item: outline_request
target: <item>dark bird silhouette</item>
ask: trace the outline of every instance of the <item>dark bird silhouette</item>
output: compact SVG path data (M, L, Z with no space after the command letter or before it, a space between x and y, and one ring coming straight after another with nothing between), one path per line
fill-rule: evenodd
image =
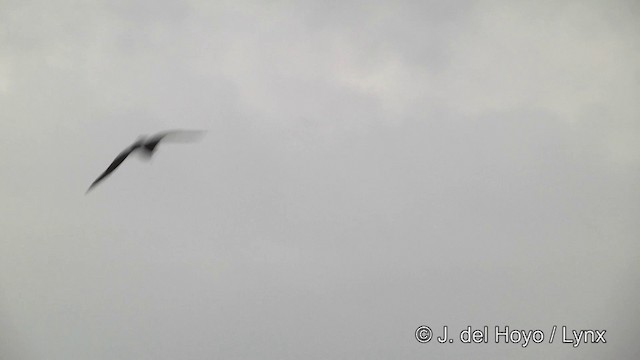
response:
M189 142L199 138L203 131L185 130L173 130L159 133L150 137L140 136L135 142L120 153L109 166L89 187L86 193L87 193L94 187L113 172L129 155L136 151L138 151L149 159L153 154L161 141L182 142Z

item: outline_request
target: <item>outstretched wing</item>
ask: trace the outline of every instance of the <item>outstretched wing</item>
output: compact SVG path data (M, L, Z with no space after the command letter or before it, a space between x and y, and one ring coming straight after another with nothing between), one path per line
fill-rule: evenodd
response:
M137 148L137 146L131 146L119 154L113 161L109 166L90 186L87 191L88 192L96 185L109 175Z
M149 138L145 141L144 146L149 151L153 152L158 144L162 141L166 140L172 142L191 142L200 138L205 131L193 130L172 130L159 133Z

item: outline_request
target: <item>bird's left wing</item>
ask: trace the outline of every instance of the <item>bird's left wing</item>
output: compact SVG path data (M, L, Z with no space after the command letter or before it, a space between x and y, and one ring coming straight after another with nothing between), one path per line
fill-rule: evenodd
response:
M115 170L136 148L135 146L131 146L120 153L113 161L109 166L90 186L87 191L87 193L95 186L101 181Z

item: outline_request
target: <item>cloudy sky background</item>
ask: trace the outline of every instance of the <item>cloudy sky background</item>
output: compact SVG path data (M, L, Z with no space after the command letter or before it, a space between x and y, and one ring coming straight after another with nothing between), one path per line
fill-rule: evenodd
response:
M640 314L640 144L640 6L634 1L350 1L335 3L312 1L5 1L0 6L0 357L6 359L301 359L547 358L570 359L637 358ZM574 329L606 329L607 344L587 344L574 349L568 344L509 344L419 344L412 333L421 324L450 327L454 336L468 325L543 330L548 337L553 324ZM199 143L162 145L150 163L134 157L86 196L84 191L118 153L140 134L175 128L206 129L208 134Z

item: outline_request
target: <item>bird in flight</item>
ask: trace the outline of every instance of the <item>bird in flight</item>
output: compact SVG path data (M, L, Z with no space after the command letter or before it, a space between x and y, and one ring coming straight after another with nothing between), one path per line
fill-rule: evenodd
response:
M159 143L168 141L177 142L192 141L200 136L204 131L190 130L173 130L162 132L150 137L140 136L135 142L120 153L112 162L108 167L89 187L86 193L87 193L94 187L108 176L131 154L137 151L149 158L153 155Z

